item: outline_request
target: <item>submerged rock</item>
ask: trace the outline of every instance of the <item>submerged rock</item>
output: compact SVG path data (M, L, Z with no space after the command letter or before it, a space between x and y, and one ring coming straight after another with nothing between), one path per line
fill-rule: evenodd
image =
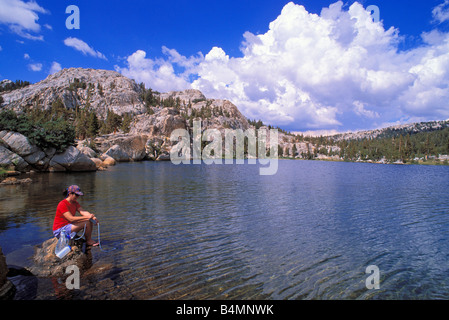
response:
M1 247L0 248L0 300L8 300L13 299L16 291L16 289L12 282L7 279L8 271L9 271L7 266L5 257L3 254Z
M14 298L16 291L16 289L14 285L11 281L7 280L6 280L5 284L1 286L0 287L0 300L11 300Z
M25 179L18 179L13 177L9 177L0 182L0 185L12 185L25 184L32 183L32 179L29 178Z
M20 267L16 266L8 266L9 270L7 276L11 283L15 286L16 290L14 300L34 300L36 297L38 289L38 278L25 268Z

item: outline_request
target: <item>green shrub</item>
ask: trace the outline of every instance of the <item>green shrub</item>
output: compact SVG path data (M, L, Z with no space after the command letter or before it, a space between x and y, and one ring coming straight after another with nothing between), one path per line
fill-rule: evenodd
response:
M4 166L0 165L0 181L1 181L6 178L7 174L7 168Z
M63 151L75 143L75 130L73 126L62 117L56 119L46 118L34 119L29 115L18 116L14 111L8 110L0 112L0 130L14 131L22 134L28 138L31 143L42 149L53 147L58 151Z

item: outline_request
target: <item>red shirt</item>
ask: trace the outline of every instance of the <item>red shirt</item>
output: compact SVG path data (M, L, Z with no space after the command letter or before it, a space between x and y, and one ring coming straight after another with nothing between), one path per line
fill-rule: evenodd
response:
M69 224L70 223L63 215L64 213L69 212L74 216L81 206L78 202L71 203L65 199L58 204L54 221L53 227L53 231L54 231Z

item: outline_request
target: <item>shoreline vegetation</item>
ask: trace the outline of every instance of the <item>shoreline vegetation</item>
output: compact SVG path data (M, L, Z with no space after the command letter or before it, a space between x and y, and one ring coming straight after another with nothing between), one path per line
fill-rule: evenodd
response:
M338 162L357 163L370 164L393 165L420 165L443 166L449 166L449 161L447 160L432 159L428 160L411 160L403 162L390 163L386 162L376 162L368 160L366 161L356 161L340 159L339 160L335 159L328 158L314 159L306 159L287 157L283 157L278 160L286 160L309 161L313 161L334 162Z

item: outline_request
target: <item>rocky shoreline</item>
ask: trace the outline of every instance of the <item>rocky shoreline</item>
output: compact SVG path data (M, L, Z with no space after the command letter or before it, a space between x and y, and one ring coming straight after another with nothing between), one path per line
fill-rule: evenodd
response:
M90 172L106 170L109 166L113 166L120 162L157 161L170 161L170 151L173 144L166 135L156 136L144 134L113 134L101 136L94 139L79 141L76 146L71 146L61 153L56 153L55 149L43 150L31 144L28 138L18 132L0 131L0 166L7 169L0 176L0 185L9 185L24 184L32 182L31 178L19 179L15 177L25 173L44 172ZM294 145L298 153L305 153L309 146L304 143L285 142L281 145L284 150L284 154L288 154ZM345 161L338 156L329 156L319 155L312 160L327 161ZM448 159L445 155L442 159L436 157L431 164L445 164ZM359 160L354 162L385 164L390 163L384 159L378 161L365 161ZM428 164L420 159L414 159L417 161L406 161L410 164ZM303 159L300 157L281 157L279 159ZM391 164L406 164L398 161Z
M42 150L29 142L28 138L19 133L4 131L0 131L0 166L6 168L4 176L9 177L2 182L5 184L17 184L19 180L10 177L29 172L87 172L91 171L104 170L118 162L124 162L150 160L168 160L171 145L168 139L155 137L151 138L145 135L126 135L122 134L110 135L106 137L99 137L94 140L89 140L79 141L77 146L71 146L61 153L56 153L55 150ZM88 146L94 144L96 151ZM26 183L30 181L21 181L20 182Z

